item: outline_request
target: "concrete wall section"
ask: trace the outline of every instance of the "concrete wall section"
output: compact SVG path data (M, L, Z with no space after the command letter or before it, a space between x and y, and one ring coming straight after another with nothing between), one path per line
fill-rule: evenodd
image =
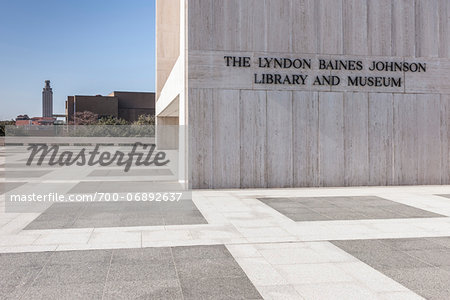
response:
M189 180L193 188L236 188L427 184L450 184L450 4L447 0L190 0L186 2L186 60L176 62L186 68L185 72L172 73L185 76L186 112L180 114L180 120L185 118L188 126ZM338 85L276 85L257 82L254 76L265 72L289 75L309 75L308 80L313 80L315 76L391 76L402 79L402 86L385 87ZM256 64L261 57L312 59L312 69L263 69ZM426 64L427 72L389 71L366 71L373 61L394 62L416 62ZM319 70L318 59L341 60L361 60L366 67L362 70ZM225 66L224 56L251 57L251 67Z

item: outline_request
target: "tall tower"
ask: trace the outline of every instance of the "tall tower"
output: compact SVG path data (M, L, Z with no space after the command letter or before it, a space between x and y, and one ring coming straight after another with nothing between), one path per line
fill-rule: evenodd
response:
M45 87L43 88L42 97L42 108L43 106L42 112L42 116L45 117L53 117L53 94L52 89L50 86L50 80L46 80L45 83Z

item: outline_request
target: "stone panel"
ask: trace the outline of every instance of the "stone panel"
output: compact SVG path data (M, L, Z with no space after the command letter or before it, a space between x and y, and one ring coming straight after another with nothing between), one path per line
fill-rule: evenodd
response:
M240 182L242 188L259 187L266 187L266 145L266 134L267 128L266 124L267 112L267 100L265 91L256 91L244 90L240 92L240 138L241 152L240 156L241 166L241 175Z
M317 92L293 92L293 146L293 152L294 186L320 186L319 174L319 98Z
M214 154L212 151L212 139L213 135L212 128L213 89L190 89L189 92L189 122L189 137L190 141L189 146L189 161L190 165L192 186L198 188L209 188L213 187L212 176L212 163Z
M369 118L368 114L369 110L368 95L367 93L349 93L344 93L344 142L345 164L345 186L351 186L366 185L369 180L369 136L368 123Z
M393 95L386 93L369 93L368 97L369 105L369 120L368 124L369 148L369 176L368 185L389 185L393 183L393 99Z
M291 187L293 184L293 166L292 123L292 92L286 91L268 91L267 94L267 165L267 187Z
M344 106L343 93L335 92L321 92L319 95L319 124L320 166L320 186L341 186L345 184L344 171L345 166L344 149Z
M212 119L213 135L213 144L212 151L213 159L212 163L213 171L213 184L215 188L223 188L240 187L240 181L240 118L239 91L235 90L215 90L213 93L213 115Z

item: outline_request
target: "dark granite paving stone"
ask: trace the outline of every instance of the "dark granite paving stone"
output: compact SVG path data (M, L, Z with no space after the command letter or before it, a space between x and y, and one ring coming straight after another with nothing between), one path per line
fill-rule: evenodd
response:
M429 264L437 267L446 266L450 267L450 252L449 250L444 248L445 249L438 249L418 250L414 250L404 251L408 254L416 258ZM450 281L449 284L450 286Z
M151 192L184 191L183 187L181 184L174 182L166 182L162 181L158 182L154 181L112 181L92 182L84 181L79 183L70 190L67 194L84 193L93 193L97 192L104 193L123 193L130 192L134 193L139 192Z
M29 288L23 298L24 299L68 299L77 299L81 300L88 299L102 299L104 283L84 283L82 284L67 284L44 286L33 286Z
M402 251L397 251L393 250L389 251L376 251L373 250L365 252L356 252L351 254L365 263L377 269L396 269L403 268L401 269L412 268L422 268L431 267L431 264L423 261L411 256L406 253Z
M175 300L183 298L178 280L156 280L152 281L135 281L113 282L106 282L104 298L113 300L120 299L171 299Z
M263 299L247 277L243 275L243 277L212 278L190 279L180 278L184 299L188 300L209 299L228 299L232 300L239 299Z
M284 208L278 208L279 212L281 212L285 214L287 213L292 214L303 214L316 213L320 213L320 208L315 209L313 210L309 208L303 207L292 207L286 208L282 207ZM329 210L331 208L325 208Z
M413 207L405 205L400 205L398 206L393 206L383 207L383 209L395 212L409 218L413 218L432 217L442 217L442 215L420 209Z
M183 200L179 202L106 202L53 204L25 228L26 230L35 229L81 228L102 227L156 226L171 225L207 224L207 222L192 200Z
M431 290L440 291L444 291L448 289L450 280L450 274L444 270L434 267L429 267L425 268L420 268L392 269L380 270L385 274L410 289L416 292L420 291Z
M437 237L439 238L420 238L392 239L361 241L335 241L332 243L341 248L382 273L427 299L449 299L450 291L450 251L446 247L446 243L450 238ZM385 247L400 250L387 251ZM409 261L411 257L414 261Z
M27 183L25 182L0 182L0 195L11 191Z
M112 264L110 268L108 277L108 281L112 282L115 281L119 282L128 281L143 281L166 280L177 280L177 273L173 262L164 264Z
M336 220L383 219L415 218L434 217L444 217L437 214L398 203L377 197L369 196L362 196L358 197L316 197L294 198L269 199L259 198L262 202L295 221L320 221L329 219ZM318 215L311 214L308 210L317 214Z
M285 216L296 222L309 221L325 221L332 220L332 218L324 215L322 214L312 212L310 213L300 214L296 214L286 213Z
M382 243L387 245L393 248L393 249L406 251L411 250L418 250L441 249L446 249L445 246L433 241L432 239L416 238L404 238L400 239L385 239L381 240ZM450 247L450 242L449 245Z
M367 219L367 215L364 214L360 212L354 212L348 211L350 212L334 212L322 213L331 219L336 220L350 220L363 219Z
M9 171L9 170L5 172L5 177L8 178L36 178L41 177L48 174L52 172L53 171L47 170L36 170L16 171Z
M193 278L197 279L206 278L238 277L246 276L245 274L237 263L233 258L217 258L213 259L190 259L176 260L176 265L178 273L181 278Z
M111 227L115 227L119 226L120 222L120 216L116 215L117 216L110 215L112 216L100 218L83 218L81 217L74 222L69 228L98 228Z
M346 240L342 241L331 241L334 245L353 255L354 253L358 253L363 252L361 253L376 252L384 252L388 251L388 252L393 250L389 245L382 242L385 240Z
M450 237L436 237L434 238L428 238L425 240L432 241L430 242L435 243L443 246L450 249Z
M95 264L108 266L110 263L112 254L112 250L85 250L81 251L57 251L53 253L49 260L48 265L74 265L91 263Z
M91 172L88 176L91 177L96 176L164 176L173 175L173 174L170 169L165 169L159 168L157 169L132 169L127 172L124 172L124 170L95 170Z
M51 229L58 228L56 229L74 228L73 223L74 225L74 220L71 220L63 216L64 217L59 217L54 219L54 220L43 221L35 220L25 227L24 230L40 230Z
M216 245L212 246L198 246L176 247L172 248L173 256L176 262L182 261L190 259L204 259L227 258L232 258L232 256L226 248L222 245Z
M186 216L178 215L174 215L170 216L165 216L164 219L164 225L169 225L167 226L174 225L188 225L203 224L207 224L207 222L204 218L203 216L199 217L191 216L192 217Z
M87 262L89 263L65 264L67 265L59 264L48 265L44 267L42 271L36 279L33 285L36 286L45 286L71 284L96 283L104 283L108 272L109 264L99 263L93 263Z
M86 208L86 204L84 203L54 203L44 212L47 214L75 214L77 215L82 212L82 210Z
M166 265L172 263L172 254L170 248L164 247L166 248L152 248L130 249L122 249L114 250L112 258L111 264L123 264L121 265L130 264L141 264L152 265L159 264Z
M41 252L37 253L31 252L33 253L4 253L0 254L0 271L2 272L10 267L23 267L38 268L42 268L50 259L52 252Z
M0 273L0 290L4 291L7 290L11 292L21 290L25 287L29 286L34 280L42 269L42 267L22 266L16 266L12 265L10 266L2 266Z
M23 299L22 297L27 290L29 286L14 287L16 286L4 286L0 285L0 299L9 299L7 300Z
M416 293L428 300L437 300L450 299L450 289L446 289L448 290L425 290L417 291Z
M118 224L115 225L118 226L123 227L142 226L160 226L164 225L164 218L161 216L148 215L148 213L143 212L145 213L128 213L120 214L120 220Z

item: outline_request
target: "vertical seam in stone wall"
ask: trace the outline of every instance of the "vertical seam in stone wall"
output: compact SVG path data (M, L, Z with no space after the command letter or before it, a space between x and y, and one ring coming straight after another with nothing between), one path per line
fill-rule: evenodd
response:
M268 167L267 169L268 163L268 141L269 143L268 134L268 108L267 110L268 102L268 92L266 91L264 91L265 95L265 104L266 108L265 112L266 116L265 117L265 125L266 123L265 130L265 140L264 159L264 186L267 187L268 187Z
M295 136L294 132L295 126L294 103L294 92L292 91L290 92L291 96L291 116L292 120L291 125L291 177L292 175L291 182L291 187L294 187L295 185L295 178L294 174L295 174L294 170L296 166L295 167L294 160L294 153L295 149L294 147L295 145L294 140Z
M342 126L343 144L343 149L344 163L343 161L344 167L344 172L343 180L344 186L348 186L347 173L348 172L347 167L347 156L348 154L346 150L348 145L346 137L346 131L348 118L345 117L347 112L347 105L349 92L343 92L342 110L343 114L342 118L343 118ZM353 93L350 95L353 96Z
M390 55L392 56L396 56L396 54L398 54L395 48L394 41L395 40L394 35L394 25L395 27L394 16L395 13L394 8L394 1L391 1L391 7L390 12L391 12L390 16L391 22L391 38L390 45L391 43L390 49L391 47Z
M321 128L320 123L321 125L320 119L321 121L320 114L320 106L321 98L320 96L321 92L319 92L317 93L318 101L318 132L317 136L318 150L318 159L317 157L318 163L318 185L321 186L322 184L321 164L321 150L322 152L321 145Z
M396 104L395 94L392 94L392 127L391 148L391 155L392 161L391 165L392 179L392 185L395 185L398 181L396 178L396 166L395 168L396 160L396 154L395 156L396 151L395 142L394 144L396 133L396 117L395 119L396 111L396 107L395 102Z
M414 3L414 13L415 21L414 19L415 29L414 35L415 43L414 41L415 47L415 57L421 56L421 52L420 49L418 33L420 26L420 19L418 16L418 11L417 6L418 8L417 1L419 0L415 0Z

